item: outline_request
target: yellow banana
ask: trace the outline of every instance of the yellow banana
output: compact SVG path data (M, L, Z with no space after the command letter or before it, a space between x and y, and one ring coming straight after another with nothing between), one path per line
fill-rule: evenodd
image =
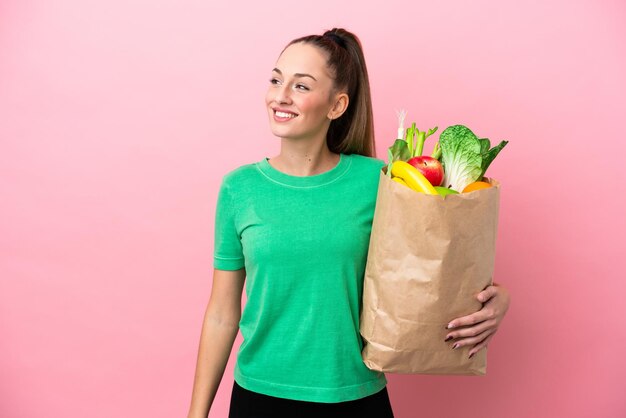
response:
M411 189L431 195L438 195L437 192L429 181L414 167L406 162L401 160L398 160L392 163L391 172L392 176L400 177Z
M404 180L401 179L403 178L397 177L392 177L392 180L407 187L409 187L408 186Z

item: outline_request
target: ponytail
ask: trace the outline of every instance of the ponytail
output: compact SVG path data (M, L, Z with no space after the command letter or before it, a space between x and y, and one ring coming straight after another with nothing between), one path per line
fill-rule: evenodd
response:
M320 35L310 35L295 39L286 46L298 43L306 43L314 45L326 52L328 56L327 64L334 76L334 90L345 90L349 97L349 105L345 112L338 118L331 121L327 136L327 143L329 150L336 153L353 154L359 154L371 157L376 157L371 96L368 74L361 44L357 36L347 30L339 28L335 28Z

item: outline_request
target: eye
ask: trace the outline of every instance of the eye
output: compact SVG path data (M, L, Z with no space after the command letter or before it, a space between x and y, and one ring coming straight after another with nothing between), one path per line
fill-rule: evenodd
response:
M269 81L271 84L276 85L280 84L280 80L279 80L276 78L271 78Z
M309 88L306 86L302 84L296 84L295 88L299 90L305 91L309 91Z

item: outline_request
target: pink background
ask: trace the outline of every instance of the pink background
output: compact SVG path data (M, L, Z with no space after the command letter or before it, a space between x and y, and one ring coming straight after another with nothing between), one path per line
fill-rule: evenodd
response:
M487 377L388 375L390 395L397 417L626 417L623 389L626 378L626 340L623 263L625 155L623 120L626 85L626 7L622 1L504 1L385 2L383 6L356 1L278 2L235 2L158 0L84 1L4 0L0 5L0 407L1 417L183 417L189 404L201 323L211 286L214 207L220 178L227 170L277 154L280 141L269 132L263 100L269 73L283 45L294 37L342 25L360 35L371 74L378 156L384 159L396 131L395 109L404 107L420 128L464 123L481 136L511 141L488 171L503 183L495 278L512 292L512 307L490 348ZM210 417L226 417L232 382L233 353Z

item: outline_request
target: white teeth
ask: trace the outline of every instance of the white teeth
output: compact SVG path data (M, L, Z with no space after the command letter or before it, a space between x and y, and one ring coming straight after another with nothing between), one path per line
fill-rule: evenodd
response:
M276 116L283 118L292 118L296 116L295 114L283 112L277 111L275 112Z

